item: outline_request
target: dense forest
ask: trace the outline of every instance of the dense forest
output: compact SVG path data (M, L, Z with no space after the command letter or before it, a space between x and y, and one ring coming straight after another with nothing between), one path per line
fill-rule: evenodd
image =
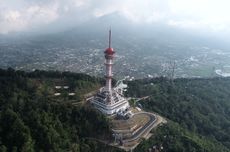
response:
M95 139L104 139L111 138L110 124L107 118L87 104L81 104L73 107L72 102L81 102L84 98L84 94L93 91L105 83L102 79L83 74L53 71L44 71L36 70L32 72L16 71L10 68L6 70L0 70L0 152L10 152L57 151L89 152L94 151L118 152L123 150L121 150L107 145ZM148 151L154 146L164 148L160 151L169 152L230 152L230 144L230 78L190 79L176 79L172 81L166 78L160 77L160 78L137 80L127 82L129 87L126 95L132 97L138 97L149 96L149 98L139 102L145 110L158 113L167 119L168 123L153 130L152 129L153 136L148 140L144 140L134 151ZM61 85L68 85L71 92L76 92L76 96L69 98L66 91L62 90L63 96L57 97L52 95L57 91L54 87L56 84Z
M107 149L110 151L118 150L93 140L89 140L89 138L109 138L110 132L110 127L107 118L87 105L81 106L74 106L63 98L60 98L56 103L56 99L45 92L50 90L52 79L64 79L72 81L71 85L78 84L75 89L78 90L86 90L90 91L95 86L102 83L100 79L88 76L89 75L64 72L51 71L47 72L38 70L28 73L21 71L14 71L12 68L7 70L0 70L0 152L15 152L52 151L56 152L61 151L87 152L94 151L104 151L101 149ZM60 103L60 99L64 100Z
M186 152L201 151L207 151L211 152L216 151L230 151L230 78L183 79L176 79L172 81L162 77L160 78L139 80L128 82L129 89L126 95L139 97L146 96L150 96L149 98L140 102L144 109L150 111L158 113L168 119L168 124L159 128L154 132L154 136L149 140L141 144L136 150L137 151L143 150L144 151L153 145L163 145L165 151L173 151L178 152L182 151Z

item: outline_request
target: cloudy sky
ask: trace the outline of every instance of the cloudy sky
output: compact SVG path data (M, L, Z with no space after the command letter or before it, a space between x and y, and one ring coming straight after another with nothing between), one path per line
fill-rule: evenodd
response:
M41 27L48 26L54 23L66 23L67 26L81 23L113 13L117 13L131 22L137 24L141 23L152 24L162 23L171 26L173 26L185 29L192 29L203 30L203 29L214 32L230 32L230 8L229 10L230 0L0 0L0 34L7 34L13 32L17 32L39 30Z

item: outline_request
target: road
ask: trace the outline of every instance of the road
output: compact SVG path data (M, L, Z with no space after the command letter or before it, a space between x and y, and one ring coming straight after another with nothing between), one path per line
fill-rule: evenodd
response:
M133 135L129 138L128 139L124 139L123 142L124 143L130 142L134 141L138 139L142 136L151 131L151 130L154 126L154 125L157 120L157 118L154 114L146 112L140 112L133 115L145 114L149 116L150 118L150 120L139 130Z

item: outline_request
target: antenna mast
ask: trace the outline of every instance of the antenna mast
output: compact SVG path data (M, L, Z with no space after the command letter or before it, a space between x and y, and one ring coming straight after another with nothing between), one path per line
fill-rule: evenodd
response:
M109 49L111 46L111 29L110 27L109 34Z

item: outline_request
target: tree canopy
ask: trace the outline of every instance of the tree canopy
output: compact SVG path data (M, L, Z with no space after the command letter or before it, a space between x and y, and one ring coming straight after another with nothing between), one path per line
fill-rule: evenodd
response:
M166 149L169 151L211 151L230 151L230 100L229 102L230 96L229 92L230 88L230 78L220 78L180 79L176 79L172 82L166 78L160 78L139 80L128 82L129 89L128 90L127 95L140 97L148 95L150 98L139 102L146 110L156 112L170 120L167 126L159 128L156 132L156 137L152 139L165 144ZM167 136L167 138L163 140L162 136ZM158 139L162 137L162 141ZM149 145L145 147L151 146Z

